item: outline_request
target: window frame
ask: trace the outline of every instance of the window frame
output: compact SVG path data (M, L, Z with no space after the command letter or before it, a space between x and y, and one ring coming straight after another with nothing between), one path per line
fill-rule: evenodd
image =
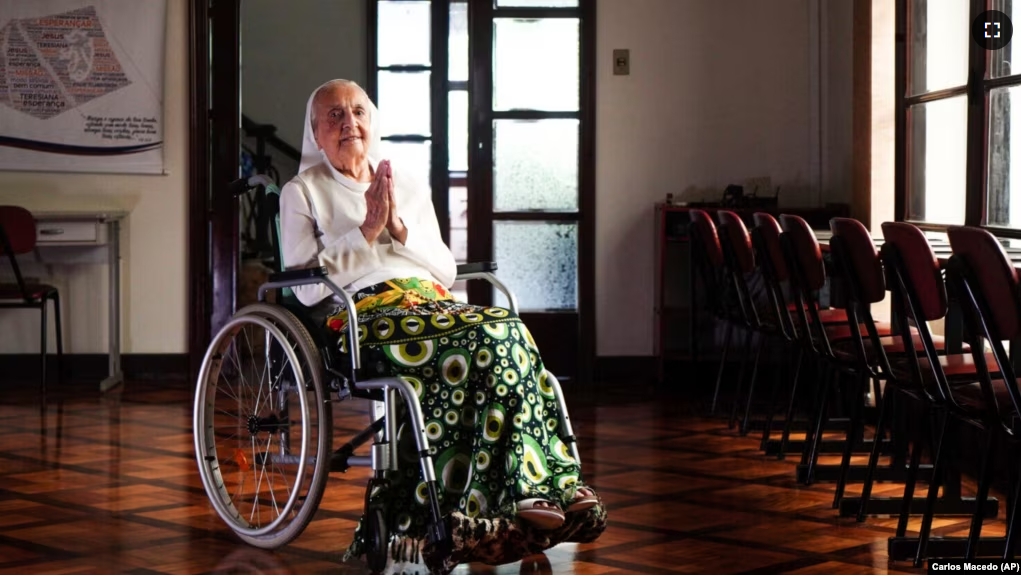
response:
M447 78L449 60L446 44L430 41L430 65L400 65L378 66L378 48L379 0L367 0L367 15L366 54L367 58L366 91L373 102L378 102L378 86L377 79L380 72L394 72L401 73L430 72L430 135L401 134L384 137L383 141L398 142L430 142L431 166L449 166L448 135L448 92L451 88ZM449 188L454 185L451 173L447 170L430 170L430 184L432 199L443 241L449 244L450 216L447 208L449 201ZM449 4L468 0L434 0L430 2L430 38L447 38L449 33Z
M1004 0L970 0L968 26L968 72L966 85L912 94L908 93L911 55L910 11L913 6L933 2L933 0L897 0L895 19L896 38L895 45L895 220L911 222L923 230L944 231L952 224L923 220L909 219L911 198L909 189L911 168L909 155L911 142L908 112L914 106L960 96L967 96L967 113L965 191L965 225L983 227L1000 237L1021 238L1021 222L1016 223L1015 227L987 224L989 147L990 93L994 89L1021 85L1021 73L994 78L987 77L993 52L981 48L970 37L971 21L982 12L999 8Z

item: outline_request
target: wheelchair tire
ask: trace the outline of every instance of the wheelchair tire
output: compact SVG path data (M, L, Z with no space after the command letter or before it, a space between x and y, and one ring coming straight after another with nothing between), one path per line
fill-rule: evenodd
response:
M383 510L377 507L371 507L365 515L366 529L365 537L366 549L366 561L370 571L374 574L382 574L387 564L389 548L388 543L388 531Z
M305 529L318 508L328 476L332 437L332 406L322 381L322 359L304 325L282 306L256 303L237 312L214 338L203 361L196 390L194 413L194 430L196 455L203 484L216 512L243 541L260 548L273 549L292 541ZM235 376L240 380L233 384L223 381Z

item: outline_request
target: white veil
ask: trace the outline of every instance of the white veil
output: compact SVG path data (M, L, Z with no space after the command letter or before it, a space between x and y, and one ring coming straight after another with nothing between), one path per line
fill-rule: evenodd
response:
M353 81L342 79L334 79L323 84L314 90L307 101L302 144L302 155L299 168L299 173L319 163L328 161L316 142L311 122L313 103L318 92L328 86L336 84L352 85L361 89L359 85ZM371 99L365 98L368 102L369 122L371 133L371 142L369 146L368 155L370 165L375 166L381 157L381 140L378 110Z

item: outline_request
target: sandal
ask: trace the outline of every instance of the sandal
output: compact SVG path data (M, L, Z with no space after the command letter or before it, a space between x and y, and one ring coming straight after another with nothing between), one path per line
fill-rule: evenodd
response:
M537 528L544 530L553 530L562 526L565 521L565 515L556 504L541 498L529 498L517 502L517 516L520 518L529 522Z
M595 506L599 501L594 491L586 487L579 487L576 491L571 503L567 508L567 512L570 513L585 511Z

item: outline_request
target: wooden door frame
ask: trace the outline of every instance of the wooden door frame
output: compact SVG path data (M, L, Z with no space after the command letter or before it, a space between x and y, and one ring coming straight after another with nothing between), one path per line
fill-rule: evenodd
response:
M567 385L572 389L593 384L596 353L595 245L596 204L595 185L595 139L596 135L595 98L596 0L580 0L577 12L579 19L579 152L579 211L581 216L578 220L578 333L577 364L574 376ZM475 187L475 203L469 205L468 242L470 260L490 260L493 253L492 230L479 225L480 221L491 224L488 220L493 213L492 183L471 166L480 153L477 145L484 140L476 130L483 120L477 110L471 110L469 125L469 185ZM492 81L489 69L493 60L492 44L476 47L477 40L473 34L470 41L472 46L469 63L470 73L470 102L492 101ZM494 8L492 2L470 2L469 15L469 29L474 31L478 20L490 20L497 14L504 16L515 14L528 18L551 17L560 10L549 8ZM472 299L481 301L489 296L488 286L468 287ZM537 315L522 313L526 322L535 321ZM557 220L558 213L549 213L549 220ZM509 221L505 213L500 220Z
M189 5L189 127L188 255L189 310L188 345L190 377L195 380L212 335L233 315L236 302L237 266L239 251L238 225L233 199L226 191L228 183L236 178L239 169L240 129L240 0L190 0ZM213 95L237 94L234 98L224 97L214 106ZM211 56L217 73L210 84ZM210 194L211 190L225 193Z
M196 379L209 337L209 309L211 302L205 287L209 285L210 270L204 264L207 260L209 244L206 229L208 205L206 192L209 188L209 177L207 168L209 164L209 120L208 116L209 36L208 0L190 0L189 5L189 127L188 262L189 307L188 339L189 371L192 382Z

